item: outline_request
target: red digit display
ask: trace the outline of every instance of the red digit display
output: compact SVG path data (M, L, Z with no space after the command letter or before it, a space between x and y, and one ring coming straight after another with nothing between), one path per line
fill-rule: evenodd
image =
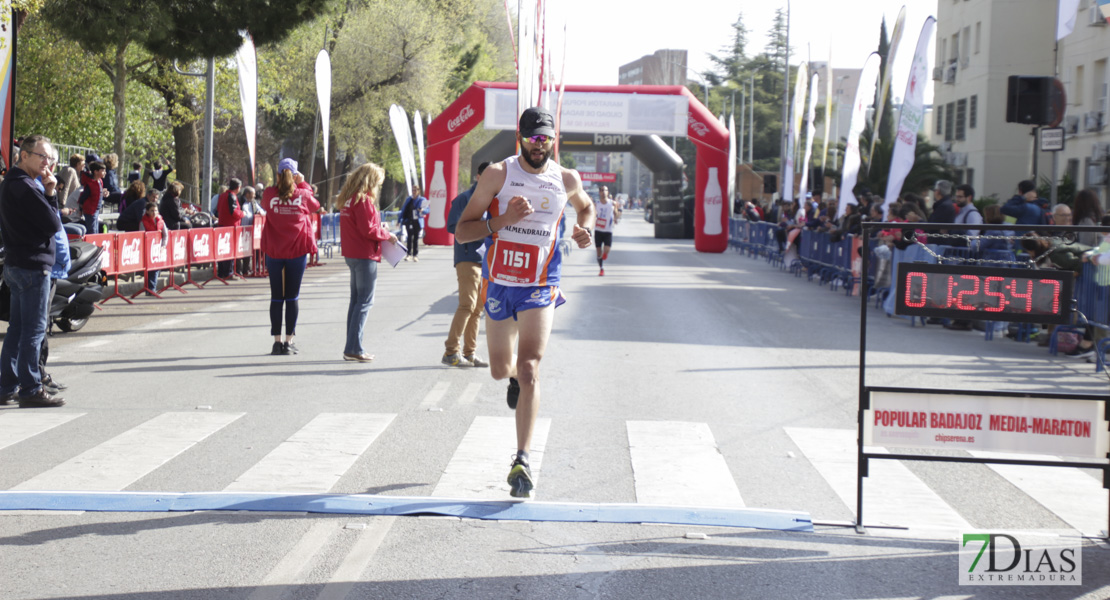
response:
M1033 281L1027 279L1019 281L1015 280L1010 282L1011 294L1014 298L1025 299L1025 307L1024 311L1027 313L1032 311L1032 299ZM1024 283L1025 292L1021 293L1019 289Z
M998 291L991 291L992 284L999 283L1003 285L995 285L995 289L1001 289L1004 284L1005 278L996 276L992 277L986 277L985 291L985 295L989 297L998 299L997 305L988 305L984 307L984 311L995 313L1004 311L1007 303L1005 294Z
M970 311L978 310L975 306L964 302L966 297L973 297L979 294L980 286L980 278L972 275L962 275L958 278L962 281L970 282L972 287L961 291L957 293L955 307L961 310Z
M1036 322L1041 323L1065 323L1070 322L1074 273L1067 271L999 268L918 263L900 263L896 280L902 283L896 288L895 313L903 315L965 319L977 317L984 320Z

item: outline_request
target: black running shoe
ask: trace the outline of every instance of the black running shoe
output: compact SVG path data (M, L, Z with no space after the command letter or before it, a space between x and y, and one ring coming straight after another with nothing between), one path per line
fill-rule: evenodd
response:
M280 355L285 354L284 349L284 344L281 342L274 342L272 348L271 355Z
M510 486L510 495L515 498L531 498L531 493L534 488L534 483L528 464L518 456L515 456L507 480Z
M283 349L282 354L289 355L293 355L298 354L299 350L294 343L290 342L285 342L283 345Z
M507 393L507 403L509 408L515 410L519 398L520 388L518 380L515 378L510 377Z

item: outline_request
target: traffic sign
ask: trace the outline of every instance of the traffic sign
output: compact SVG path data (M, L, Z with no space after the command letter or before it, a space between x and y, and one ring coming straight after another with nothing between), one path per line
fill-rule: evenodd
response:
M1059 127L1045 128L1040 130L1040 145L1041 151L1050 152L1055 152L1064 150L1065 144L1065 136L1064 129Z

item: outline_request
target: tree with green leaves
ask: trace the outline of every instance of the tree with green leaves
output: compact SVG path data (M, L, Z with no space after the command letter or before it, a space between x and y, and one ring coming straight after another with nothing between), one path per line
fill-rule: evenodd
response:
M194 99L180 92L187 84L171 81L174 61L188 61L200 58L229 56L242 44L240 31L249 31L257 43L275 43L287 36L291 29L316 15L329 0L285 0L278 10L267 0L188 0L154 3L143 0L116 0L110 3L99 3L82 0L45 0L41 13L56 30L97 58L95 65L112 80L115 121L113 147L122 160L125 155L124 141L127 129L127 82L134 77L164 97L171 115L195 107ZM179 178L190 178L197 146L184 131L175 131L175 145L182 154L177 160L186 168L178 173Z

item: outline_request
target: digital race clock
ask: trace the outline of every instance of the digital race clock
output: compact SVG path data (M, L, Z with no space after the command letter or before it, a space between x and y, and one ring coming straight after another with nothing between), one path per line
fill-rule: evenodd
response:
M922 263L899 263L895 283L895 313L900 315L975 320L1008 321L1063 324L1071 322L1072 298L1074 273L1069 271L946 265Z

